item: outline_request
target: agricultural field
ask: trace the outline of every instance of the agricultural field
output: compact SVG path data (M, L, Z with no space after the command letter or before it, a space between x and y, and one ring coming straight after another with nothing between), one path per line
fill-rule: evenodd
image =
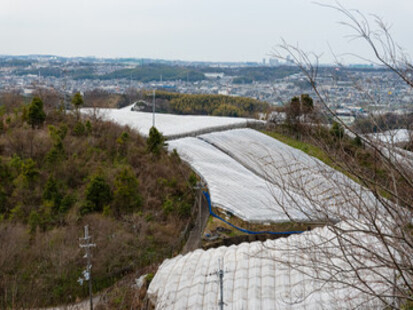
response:
M367 134L366 136L370 138L371 139L376 140L382 143L389 144L391 144L406 143L412 140L413 136L413 131L405 129L396 129L394 130L389 130L381 133L377 133Z
M319 160L266 135L254 130L246 128L211 133L192 138L179 139L168 142L169 151L176 150L207 183L211 194L212 204L225 210L248 222L268 222L277 223L289 221L312 222L323 222L327 217L334 218L339 217L344 211L347 215L352 210L351 206L355 204L371 204L375 201L373 196L365 189L357 183Z
M230 156L268 182L273 184L283 190L293 192L305 197L311 196L311 199L318 202L320 207L341 206L354 203L353 199L373 200L368 191L346 176L317 159L305 153L257 131L246 128L212 133L199 136L199 138L209 143Z
M243 127L247 127L248 124L261 123L261 122L253 119L230 117L207 116L185 115L179 115L155 113L155 127L167 138L174 138L183 136L200 134L216 130L220 130ZM132 106L128 106L121 109L91 108L87 108L81 109L81 114L100 117L104 120L111 121L122 126L127 126L135 130L144 136L148 136L149 130L153 124L153 113L131 111Z
M289 221L288 217L281 206L291 204L290 197L243 166L231 157L209 144L197 138L188 137L186 138L168 141L168 147L169 151L176 150L182 159L190 164L192 168L202 177L207 184L209 189L213 205L221 208L239 217L245 221L254 222L282 222ZM308 221L307 216L301 212L293 212L293 217L302 221ZM274 194L280 199L280 204L274 204ZM304 205L306 202L299 197L291 194Z
M219 303L220 295L217 272L221 267L224 272L223 286L225 307L230 309L352 309L355 305L362 304L368 309L383 308L383 301L373 297L367 292L345 284L358 282L356 273L346 272L346 279L338 277L326 283L314 280L318 276L323 277L322 261L334 258L336 269L350 270L349 266L357 262L345 257L335 239L331 227L326 226L309 232L280 239L261 242L244 243L240 245L207 250L197 250L184 256L180 255L174 258L165 260L158 270L149 287L148 294L156 309L214 309ZM363 279L370 285L384 292L389 292L392 288L382 279L390 275L389 270L380 266L380 262L369 261L366 255L360 255L362 262L375 267L365 271ZM355 247L355 243L370 244L370 248L378 250L373 241L360 232L348 237L348 247ZM317 255L316 250L322 251L324 259L320 258L320 268L309 267L308 256ZM338 226L348 226L356 228L356 223L345 223Z

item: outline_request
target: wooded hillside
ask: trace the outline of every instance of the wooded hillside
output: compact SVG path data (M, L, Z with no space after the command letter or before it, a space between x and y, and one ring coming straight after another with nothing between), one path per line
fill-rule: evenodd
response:
M157 111L161 112L178 114L195 115L231 116L234 117L254 117L257 113L266 111L269 107L268 103L259 101L251 98L239 97L234 97L222 95L190 94L183 94L161 91L157 91L156 94L157 104ZM152 92L145 92L143 95L144 99L148 101L152 100Z
M163 149L148 148L145 139L128 129L96 119L81 119L77 113L66 113L62 110L50 109L39 113L43 108L41 99L25 100L21 96L8 94L0 96L0 308L26 308L73 302L87 295L87 288L76 283L85 265L84 254L79 247L79 239L83 233L83 226L88 224L96 247L93 251L93 288L97 291L109 286L125 274L149 267L179 251L184 241L181 233L190 221L190 214L194 201L192 186L197 179L187 166L183 164L177 154L168 155Z

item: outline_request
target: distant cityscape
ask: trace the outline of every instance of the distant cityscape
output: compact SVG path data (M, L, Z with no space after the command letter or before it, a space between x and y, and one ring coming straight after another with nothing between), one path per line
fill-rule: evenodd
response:
M157 89L190 94L217 94L248 97L267 102L275 106L281 106L295 96L308 92L317 102L317 97L302 73L295 68L291 61L282 62L277 59L263 59L262 63L254 62L241 63L237 62L196 62L125 58L121 59L104 59L89 57L66 58L56 56L31 55L27 56L0 56L0 91L15 91L29 96L38 88L54 89L61 93L71 94L78 91L83 92L99 89L112 93L124 93L129 89ZM388 70L370 65L353 65L342 67L331 65L320 66L317 81L320 91L328 100L328 104L350 123L360 114L389 112L402 113L413 111L413 91L394 74Z

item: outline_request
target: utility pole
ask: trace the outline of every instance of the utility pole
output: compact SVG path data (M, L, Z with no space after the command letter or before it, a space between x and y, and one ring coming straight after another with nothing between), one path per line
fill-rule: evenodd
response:
M152 127L155 127L155 89L153 89L153 122Z
M221 267L221 259L219 259L219 267L218 274L220 285L220 303L219 301L220 310L223 310L224 308L224 301L223 284L224 270L223 265L223 261Z
M87 259L87 264L86 268L83 272L84 277L84 280L88 281L89 287L90 306L90 310L93 310L93 299L92 282L91 267L92 269L91 259L91 255L90 248L96 246L96 244L92 243L90 243L91 237L89 234L88 226L87 224L84 228L85 237L81 238L80 239L80 246L81 248L85 248L86 252L85 256L83 257ZM78 282L82 285L83 281L83 279L79 278Z
M223 259L218 259L218 264L219 266L217 271L215 272L210 273L204 276L208 277L213 275L218 277L219 286L220 294L218 305L220 310L224 310L225 303L224 300L224 289L223 285L224 275L224 266ZM215 279L213 282L217 283L217 281ZM222 260L222 265L221 263Z

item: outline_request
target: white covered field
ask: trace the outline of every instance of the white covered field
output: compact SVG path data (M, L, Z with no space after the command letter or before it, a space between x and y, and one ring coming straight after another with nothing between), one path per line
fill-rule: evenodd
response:
M238 129L202 135L199 138L209 143L229 155L236 160L264 179L280 188L293 192L305 197L309 197L321 207L338 206L354 203L354 199L359 200L361 195L365 201L366 198L372 199L363 188L346 176L315 158L301 151L291 147L273 138L252 129Z
M220 296L218 279L216 275L219 260L223 261L224 278L223 285L225 309L253 310L258 309L267 310L286 309L360 309L380 309L384 307L378 299L352 286L363 287L362 281L366 281L370 288L385 292L391 290L385 277L391 277L392 273L378 262L368 260L369 255L361 255L356 262L353 256L348 257L343 253L331 228L325 227L301 234L275 240L268 240L263 243L259 242L245 243L240 245L207 250L197 250L184 256L180 255L172 259L165 260L158 270L149 287L148 294L156 309L217 309ZM353 247L358 243L365 246L367 253L370 249L380 251L377 240L370 240L372 236L357 234L348 234L346 246ZM344 270L331 278L331 271L324 268L333 262L329 260L334 260L334 271ZM352 264L370 266L357 274L352 271ZM314 254L316 263L310 259ZM328 277L329 281L321 280ZM363 276L361 281L357 276Z
M232 213L246 221L253 222L285 222L290 220L284 211L282 206L287 206L292 204L291 198L283 191L272 185L243 166L238 162L211 145L197 138L188 137L181 139L168 141L168 147L170 151L176 148L182 159L188 162L191 166L204 180L207 184L211 196L212 204ZM304 221L308 220L307 216L301 212L293 210L292 215L295 219ZM298 196L291 194L301 205L306 205L306 201ZM274 195L279 198L279 203L274 202Z
M365 135L369 138L372 139L377 140L383 143L390 144L405 143L410 141L413 137L413 131L405 129L398 129L394 130L389 130L385 132L381 133L376 133Z
M331 218L341 218L342 213L348 214L352 210L351 206L375 203L373 196L352 180L316 159L300 151L252 129L236 129L202 135L197 138L186 138L169 141L169 151L176 149L183 159L187 161L207 183L211 196L212 204L233 213L245 221L254 222L282 222L294 220L311 222L324 220L327 216Z
M179 115L155 113L155 124L157 129L166 137L170 138L199 134L213 130L218 130L245 127L250 123L255 123L260 122L253 119L239 118L206 116ZM148 136L150 128L152 127L152 113L131 111L131 105L121 109L110 109L100 108L96 109L88 108L81 109L81 113L88 115L93 115L94 113L105 120L111 121L122 126L128 126L137 131L144 136Z

